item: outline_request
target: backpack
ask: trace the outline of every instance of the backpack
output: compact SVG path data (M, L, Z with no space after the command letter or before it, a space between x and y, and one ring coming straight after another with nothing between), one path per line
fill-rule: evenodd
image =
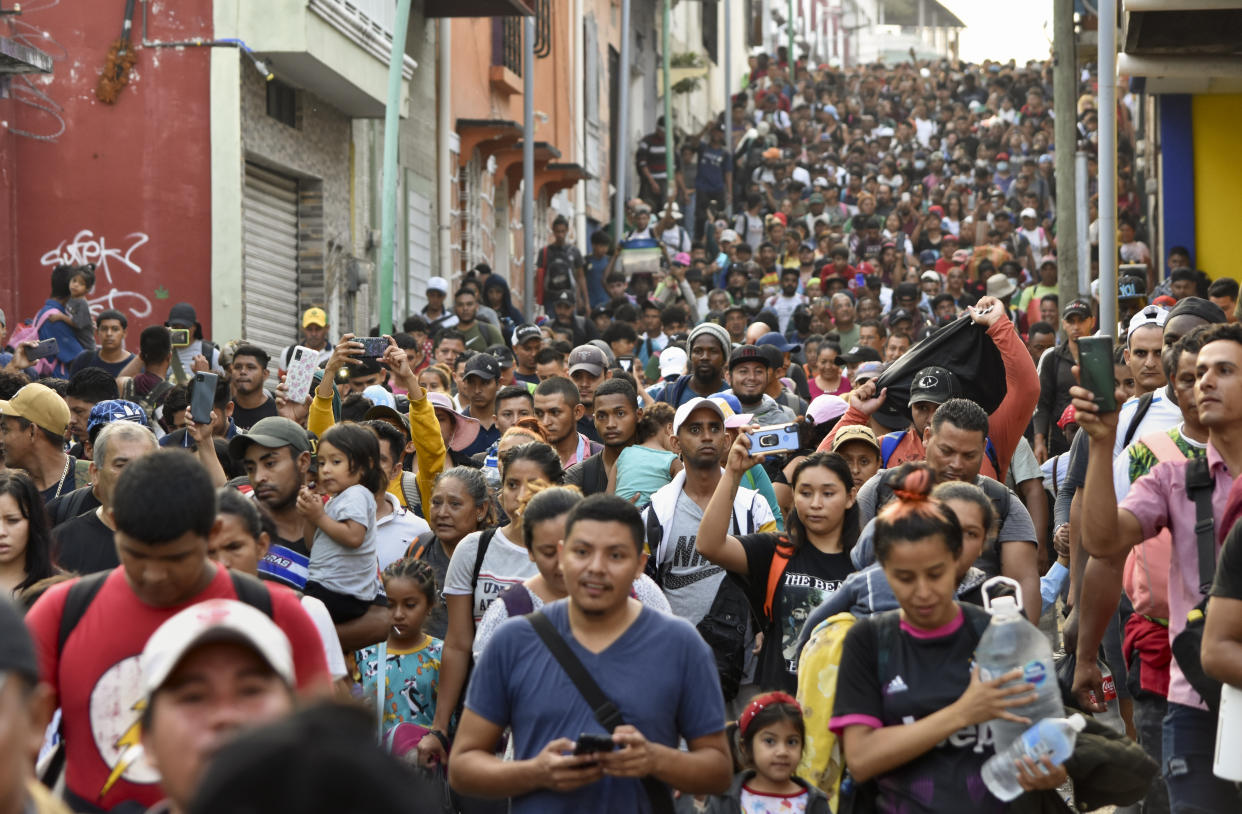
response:
M166 379L159 382L147 393L143 395L137 395L134 380L131 376L126 382L121 395L122 399L138 404L146 412L148 426L154 429L158 424L156 414L157 410L162 406L168 394L177 385Z
M52 313L54 309L46 308L43 313L36 318L32 324L22 324L11 334L9 339L11 346L15 349L25 342L36 342L40 341L39 332ZM53 374L57 361L56 357L35 360L32 366L39 375L45 377Z
M889 460L908 430L899 430L882 436L880 445L881 469L889 469ZM996 451L990 436L985 438L985 454L998 476L1001 471Z
M543 304L547 304L560 292L573 290L573 270L570 263L565 257L559 255L548 260L545 268L543 284Z
M483 531L480 536L473 569L471 582L472 588L477 585L482 565L491 542L497 530L496 528L490 528ZM416 559L423 559L432 542L436 540L436 535L432 530L419 535L409 544L404 557Z
M1155 391L1151 391L1140 396L1134 413L1123 437L1122 448L1128 447L1142 422L1150 409L1154 399Z
M833 616L816 626L799 656L797 700L803 708L806 730L801 761L795 774L828 794L831 809L839 812L838 799L846 767L841 742L828 728L833 715L837 677L847 634L860 620L847 611ZM900 610L893 610L874 615L871 619L877 628L877 676L883 677L891 653L900 636ZM971 605L961 604L963 614L981 637L990 622L990 613Z

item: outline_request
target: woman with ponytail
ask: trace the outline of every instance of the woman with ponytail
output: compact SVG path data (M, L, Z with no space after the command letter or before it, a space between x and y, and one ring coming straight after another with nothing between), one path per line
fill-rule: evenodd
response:
M795 692L797 649L804 623L810 612L827 598L853 570L848 553L858 536L858 510L851 495L854 484L847 462L835 453L815 453L802 460L792 472L793 508L787 519L788 535L752 533L738 525L731 510L741 477L762 458L751 455L751 436L744 431L730 448L725 471L704 513L696 541L697 551L706 559L745 580L750 601L763 626L764 638L756 680L761 687Z
M962 523L946 503L931 496L935 473L924 463L909 463L886 473L886 483L897 497L876 517L875 554L900 607L857 621L845 638L830 729L841 739L847 767L857 782L876 780L877 812L1002 812L1008 807L989 793L981 778L981 766L994 752L988 721L998 718L1032 724L1008 710L1034 700L1032 684L1022 683L1019 669L985 682L972 662L975 648L990 618L984 610L955 600L963 549ZM1046 761L1037 768L1033 763L1022 767L1020 779L1025 790L1055 789L1067 779L1065 769Z

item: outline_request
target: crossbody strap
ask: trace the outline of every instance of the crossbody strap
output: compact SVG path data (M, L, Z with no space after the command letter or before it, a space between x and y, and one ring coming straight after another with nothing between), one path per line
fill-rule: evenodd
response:
M1215 528L1212 504L1212 496L1214 489L1214 480L1206 457L1192 459L1188 462L1185 472L1185 488L1195 505L1196 514L1195 529L1198 557L1200 592L1204 597L1210 593L1216 565Z
M536 612L527 617L536 632L591 708L594 716L601 726L611 733L624 722L619 710L593 679L585 667L572 651L567 643L543 612Z
M591 708L595 719L610 733L625 722L619 709L606 695L591 676L586 668L572 651L565 639L559 634L544 612L538 611L526 616L533 628ZM655 814L673 814L674 809L671 796L666 787L649 774L639 779Z

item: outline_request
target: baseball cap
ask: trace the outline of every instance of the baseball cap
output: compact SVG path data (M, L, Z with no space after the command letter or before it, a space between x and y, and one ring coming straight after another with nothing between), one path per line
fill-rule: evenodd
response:
M808 203L813 204L821 204L825 203L823 195L817 192L809 196Z
M221 642L233 642L248 647L264 659L278 676L291 688L295 683L294 661L290 642L282 630L264 613L238 600L218 598L196 603L167 619L148 639L139 659L143 695L149 699L158 691L186 655L199 645Z
M745 345L734 349L729 359L728 368L731 371L739 364L747 362L759 362L768 367L771 367L771 361L763 352L759 347L752 345Z
M739 240L739 234L734 230L730 229L726 229L719 235L719 242L735 242Z
M302 323L303 329L312 325L326 326L328 324L326 312L322 308L316 307L310 307L304 313L302 319Z
M860 441L869 445L879 452L880 448L874 432L867 425L848 425L837 430L830 451L835 453L846 443L854 441Z
M1127 331L1127 338L1140 328L1150 325L1163 328L1168 319L1170 311L1157 305L1148 305L1136 313L1130 320Z
M1179 300L1169 313L1169 319L1183 315L1189 315L1201 318L1212 324L1220 324L1226 322L1226 317L1222 309L1214 303L1196 296L1191 296Z
M709 400L715 403L720 407L724 417L724 427L730 430L747 426L752 423L753 413L743 413L739 400L733 394L721 393L710 397Z
M173 305L169 312L167 323L171 326L185 328L195 328L197 321L195 308L191 304L184 302Z
M1020 218L1038 218L1038 214L1035 209L1028 207L1021 210L1020 214Z
M603 376L609 365L607 358L603 351L593 345L588 344L575 347L568 358L569 371L571 375L579 370L584 370L594 376Z
M69 409L64 400L53 390L40 383L25 384L9 401L0 400L0 415L21 418L34 424L54 435L63 436L67 429L70 419Z
M938 258L937 252L933 250L929 249L920 253L919 258L920 263L925 265L930 264L935 264ZM924 272L920 279L932 279L927 276L928 272ZM937 275L937 280L939 279Z
M453 420L455 429L448 442L449 448L455 451L460 451L469 447L477 437L480 431L481 425L478 420L464 415L455 409L451 400L447 395L437 392L428 392L427 397L434 410L443 410L450 414Z
M843 354L840 355L839 359L847 364L854 364L862 362L882 362L883 360L879 352L869 346L855 345Z
M920 275L920 282L933 282L938 284L942 282L942 279L939 273L932 269L928 269ZM923 262L935 262L935 257ZM923 254L927 254L931 252L926 252Z
M555 295L552 301L553 305L561 303L566 303L573 304L575 300L572 292L567 290L562 290Z
M723 422L727 419L721 403L705 397L695 397L681 405L675 413L672 430L674 435L678 433L681 427L694 411L703 408L712 410Z
M784 335L776 331L772 331L763 335L757 340L756 345L761 346L774 346L783 353L796 353L802 348L801 344L791 344Z
M860 364L856 369L852 378L852 384L859 386L866 382L876 378L884 371L885 367L884 363L879 361L868 361Z
M897 308L892 311L889 316L889 325L891 326L901 321L905 320L913 322L914 318L913 314L908 310L901 308Z
M468 378L473 375L489 381L497 380L501 374L501 366L498 360L492 355L484 353L479 353L471 357L466 363L462 379Z
M252 443L266 448L277 449L289 446L299 453L312 451L306 430L290 419L278 416L270 416L257 421L246 434L239 434L229 441L229 455L238 460L244 459L245 452Z
M683 375L687 370L688 357L685 351L679 347L671 346L665 348L659 355L659 369L661 378Z
M438 276L434 276L429 278L425 286L427 291L438 291L447 295L449 291L449 285L445 278Z
M372 384L364 388L361 395L374 405L395 407L395 399L392 393L379 384Z
M679 252L672 258L672 264L680 266L689 267L691 263L691 258L688 252Z
M1073 405L1069 404L1066 408L1056 423L1059 428L1063 429L1071 423L1076 423L1076 411Z
M1068 318L1071 316L1077 316L1087 318L1091 318L1093 315L1090 303L1082 299L1075 299L1066 305L1062 311L1062 318Z
M937 366L930 366L919 370L914 376L910 387L909 403L927 402L942 404L953 397L953 389L952 374L947 369Z
M1127 276L1123 276L1118 279L1118 300L1131 299L1144 299L1147 295L1145 282L1141 277Z
M95 403L89 413L86 427L88 436L93 443L95 431L108 424L118 421L131 421L145 426L148 420L145 412L141 406L133 402L119 399L110 399Z
M951 260L952 263L957 264L963 264L969 262L971 255L970 249L959 249L953 253Z
M383 405L375 405L368 409L364 415L363 421L379 420L386 422L402 429L408 439L411 434L408 416L400 412L391 406Z
M821 394L811 401L806 414L815 425L819 425L843 415L849 405L839 396L831 394Z
M543 337L542 331L537 326L529 324L524 324L516 327L513 332L511 342L514 347L519 346L532 339L537 339L542 341Z

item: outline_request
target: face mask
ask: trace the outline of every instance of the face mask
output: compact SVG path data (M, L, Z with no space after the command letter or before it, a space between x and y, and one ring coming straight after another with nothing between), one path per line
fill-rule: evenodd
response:
M926 167L926 162L922 160L914 160L914 166L915 170L920 171L924 170Z
M747 308L757 309L760 304L760 299L756 297L744 297L744 303Z

